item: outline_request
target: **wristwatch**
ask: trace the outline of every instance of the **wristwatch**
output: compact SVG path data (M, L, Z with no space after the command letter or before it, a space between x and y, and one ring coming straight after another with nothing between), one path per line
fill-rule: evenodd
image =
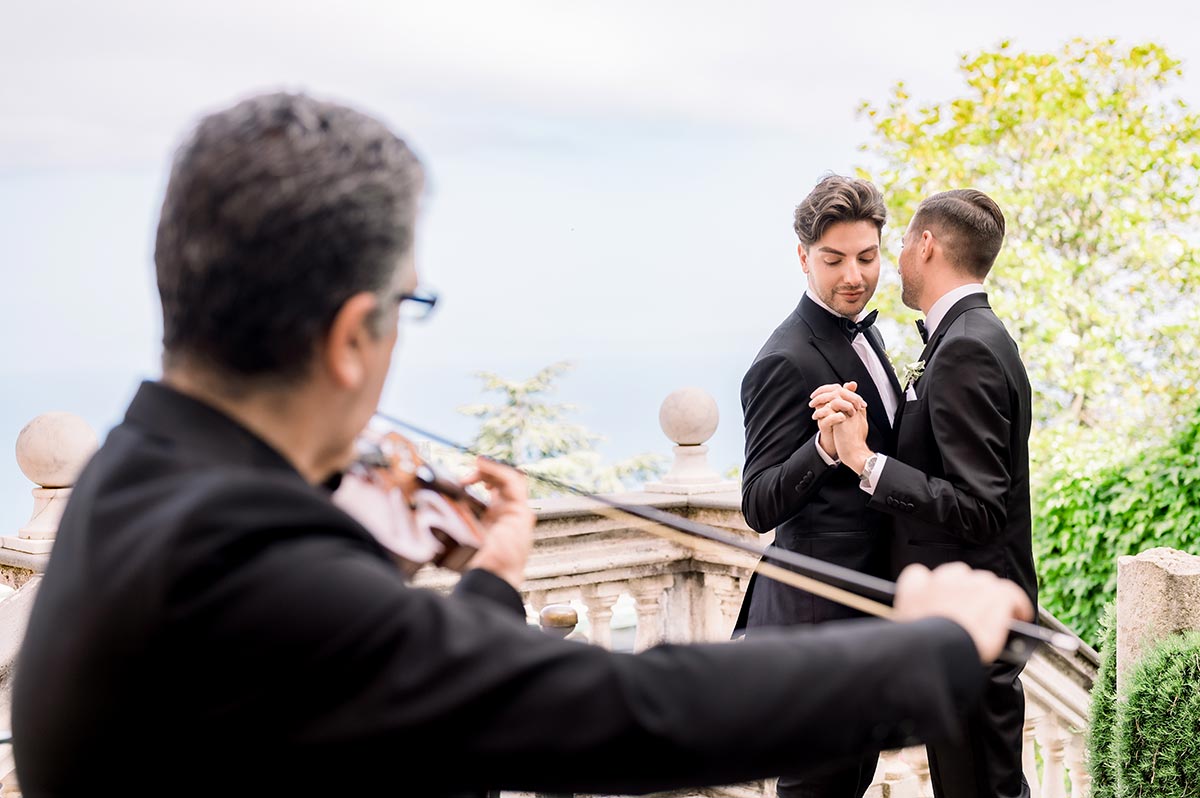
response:
M871 474L876 464L878 455L872 454L867 459L864 464L862 472L860 474L860 484L865 486L869 484Z

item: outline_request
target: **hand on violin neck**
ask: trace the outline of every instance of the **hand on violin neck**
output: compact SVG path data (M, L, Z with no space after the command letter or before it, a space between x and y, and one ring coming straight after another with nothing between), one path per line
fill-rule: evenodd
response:
M532 545L536 516L529 507L526 477L520 471L481 456L476 462L476 469L463 480L464 485L479 483L487 487L490 494L489 507L480 520L484 533L483 543L467 567L489 570L518 589L524 580L524 571Z

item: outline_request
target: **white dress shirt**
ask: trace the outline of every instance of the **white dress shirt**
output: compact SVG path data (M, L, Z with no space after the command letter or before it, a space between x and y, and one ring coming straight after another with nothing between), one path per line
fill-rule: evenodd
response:
M927 338L931 340L937 328L941 323L952 306L965 297L975 294L986 292L981 283L970 283L949 291L936 301L926 316L925 323ZM873 495L888 458L881 454L876 456L876 462L865 484L860 484L861 489L868 493ZM907 390L911 390L911 386L904 386Z
M872 379L883 402L887 417L890 424L897 409L899 400L887 375L886 370L875 350L873 349L863 333L858 333L851 342L852 347L864 365ZM831 309L809 289L806 294L813 302L834 316L841 316L837 312ZM839 462L828 455L818 442L817 448L820 455L827 465L835 465ZM854 321L859 321L868 314L865 309L855 317Z

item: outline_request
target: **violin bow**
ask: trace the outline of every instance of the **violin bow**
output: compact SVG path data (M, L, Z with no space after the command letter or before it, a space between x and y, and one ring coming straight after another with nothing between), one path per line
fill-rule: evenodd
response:
M775 547L758 546L725 533L714 527L674 515L654 507L629 505L547 476L525 472L517 465L492 458L487 458L520 471L542 483L568 493L588 499L600 505L597 514L627 523L631 517L636 520L635 527L660 537L694 548L698 539L749 553L760 558L754 570L764 576L873 616L892 620L895 583L815 558ZM1009 638L999 659L1016 664L1024 664L1040 644L1047 644L1067 654L1078 651L1079 641L1072 636L1023 621L1012 620L1009 624ZM432 441L472 456L484 456L466 446L377 410L375 415L384 421Z

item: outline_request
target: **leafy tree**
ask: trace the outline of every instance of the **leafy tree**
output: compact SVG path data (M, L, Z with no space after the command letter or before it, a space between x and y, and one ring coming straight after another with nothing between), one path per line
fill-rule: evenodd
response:
M471 446L473 450L520 466L529 474L545 476L594 492L614 492L661 475L666 461L664 456L651 453L637 455L607 466L594 446L604 439L567 418L577 409L572 404L550 402L546 396L555 389L554 382L571 367L569 363L559 362L546 367L527 380L510 380L491 372L477 372L483 392L500 394L499 401L463 406L458 411L482 421ZM531 496L552 495L556 490L535 480L529 480Z
M1004 41L997 51L962 56L960 67L967 88L961 96L938 102L918 103L899 82L884 107L864 103L861 110L872 126L871 138L863 147L883 164L871 174L887 198L894 223L905 225L923 196L951 188L977 187L995 198L1007 216L1007 240L988 282L991 300L1019 343L1035 390L1034 410L1041 426L1051 428L1035 451L1041 456L1068 448L1090 457L1119 439L1133 446L1147 439L1143 431L1173 425L1194 402L1200 362L1195 356L1200 317L1200 262L1195 244L1196 196L1200 178L1200 118L1171 92L1182 73L1179 63L1156 44L1121 47L1114 40L1091 42L1074 40L1056 52L1020 52ZM915 318L900 308L897 290L880 292L888 313ZM920 346L910 332L904 356Z

